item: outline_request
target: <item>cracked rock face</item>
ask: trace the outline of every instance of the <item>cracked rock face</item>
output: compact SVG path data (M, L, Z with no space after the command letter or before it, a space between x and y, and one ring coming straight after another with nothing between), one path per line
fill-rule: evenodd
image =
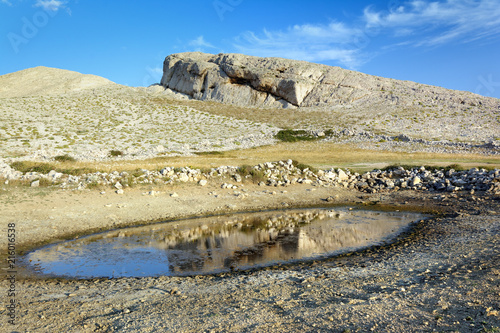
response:
M500 103L498 99L484 97L467 92L457 91L405 81L384 78L365 74L340 68L300 61L277 58L265 58L235 54L221 54L215 55L196 52L171 54L165 58L161 83L164 87L190 96L195 99L219 102L241 106L283 108L308 107L322 107L331 108L339 105L350 106L367 106L375 104L406 106L415 105L466 106L475 107L480 106L500 109Z

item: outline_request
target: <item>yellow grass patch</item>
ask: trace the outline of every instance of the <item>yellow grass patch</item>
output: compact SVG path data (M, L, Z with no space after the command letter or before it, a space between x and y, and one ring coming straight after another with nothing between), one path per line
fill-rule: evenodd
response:
M166 166L179 167L188 166L196 168L209 168L224 165L240 166L245 165L254 165L264 162L291 159L320 168L328 168L335 167L348 168L358 171L364 171L396 164L405 165L423 165L446 166L452 164L457 164L466 168L479 167L483 166L493 168L500 168L500 157L475 154L446 154L394 152L362 149L356 148L352 145L320 142L297 142L295 143L281 143L274 145L242 150L229 151L218 154L204 154L193 156L169 157L161 157L145 160L61 163L64 168L86 168L98 171L110 172L115 171L129 171L142 168L150 170L159 169Z

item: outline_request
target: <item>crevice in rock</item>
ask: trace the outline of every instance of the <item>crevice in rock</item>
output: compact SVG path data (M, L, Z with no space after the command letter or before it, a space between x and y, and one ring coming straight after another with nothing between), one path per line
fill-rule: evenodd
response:
M235 77L229 77L229 80L231 84L242 85L249 86L253 88L254 89L251 84L251 81L243 78Z
M229 79L230 84L235 84L249 87L253 90L260 92L262 92L274 97L277 101L282 100L286 101L286 102L295 106L299 106L295 104L278 95L273 93L268 90L263 89L259 89L253 86L252 81L244 78L231 76L227 74L227 73L219 64L219 67L220 71L224 73Z

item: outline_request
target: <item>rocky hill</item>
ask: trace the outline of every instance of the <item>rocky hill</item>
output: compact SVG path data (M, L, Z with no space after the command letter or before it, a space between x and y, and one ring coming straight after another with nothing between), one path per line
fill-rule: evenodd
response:
M195 99L221 102L241 106L283 108L305 107L326 108L342 106L365 106L382 105L429 107L447 107L463 109L478 108L491 108L500 111L500 100L481 96L469 92L457 91L406 81L378 77L340 68L300 61L277 58L264 58L235 54L221 54L215 55L196 52L172 54L165 59L161 83L164 87L190 96Z
M109 80L98 76L82 74L72 71L46 67L40 66L0 76L0 98L23 97L60 94L104 87L104 86L117 85Z

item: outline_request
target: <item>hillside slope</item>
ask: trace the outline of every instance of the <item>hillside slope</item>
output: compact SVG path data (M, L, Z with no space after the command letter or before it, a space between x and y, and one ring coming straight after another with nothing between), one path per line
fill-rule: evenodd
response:
M67 70L39 66L0 76L0 98L25 97L30 96L53 95L98 88L106 86L115 85L112 81L98 76L82 74Z

